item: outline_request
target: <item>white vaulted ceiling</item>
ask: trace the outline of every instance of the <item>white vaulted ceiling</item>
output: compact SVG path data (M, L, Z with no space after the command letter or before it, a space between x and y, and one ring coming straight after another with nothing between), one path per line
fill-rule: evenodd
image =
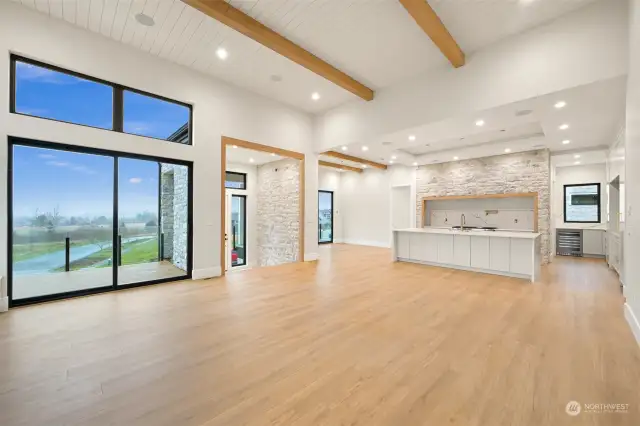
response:
M318 112L358 98L328 81L199 12L178 0L12 0L38 11L175 63L183 65L309 112ZM423 73L434 68L451 66L403 8L397 0L230 0L231 4L374 90L382 88ZM476 2L465 0L429 0L431 4L467 55L491 43L541 24L593 1L589 0L500 0ZM144 13L154 18L155 26L145 27L134 20L137 13ZM224 62L214 54L219 47L224 47L230 55ZM322 95L319 101L310 100L313 91Z

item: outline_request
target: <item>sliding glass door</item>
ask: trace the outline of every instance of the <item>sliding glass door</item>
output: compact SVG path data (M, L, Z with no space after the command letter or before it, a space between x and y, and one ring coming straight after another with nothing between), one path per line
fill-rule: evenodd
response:
M318 206L318 241L320 244L333 242L333 191L319 191Z
M11 246L13 281L13 300L36 298L49 295L111 286L113 281L112 269L113 249L113 196L114 186L113 175L114 157L55 150L29 146L15 145L13 149L13 198L12 203Z
M30 141L10 140L9 148L10 168L9 203L10 257L9 286L12 305L114 289L118 286L156 283L189 276L191 258L190 239L191 195L190 166L102 151L70 147L58 149L56 145Z

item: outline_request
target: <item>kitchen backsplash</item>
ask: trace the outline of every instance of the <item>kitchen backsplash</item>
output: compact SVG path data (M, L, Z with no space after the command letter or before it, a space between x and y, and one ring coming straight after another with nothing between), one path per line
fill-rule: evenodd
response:
M465 222L466 226L484 227L496 227L500 229L512 230L533 231L534 227L534 215L533 210L432 210L430 213L430 219L427 226L444 227L461 226L461 215L465 214Z

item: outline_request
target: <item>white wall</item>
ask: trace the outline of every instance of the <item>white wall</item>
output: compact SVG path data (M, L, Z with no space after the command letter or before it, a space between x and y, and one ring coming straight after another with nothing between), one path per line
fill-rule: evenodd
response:
M370 143L383 135L456 116L464 115L586 84L627 74L628 64L628 0L602 0L572 13L565 15L550 23L492 45L468 56L466 66L456 69L445 67L424 75L414 80L376 91L376 99L372 102L355 101L329 111L317 119L317 145L319 150L326 150L341 144Z
M376 169L368 169L361 173L344 173L341 179L341 191L343 238L344 242L350 244L367 245L385 247L390 247L391 242L390 203L390 172Z
M342 223L342 211L341 176L346 173L352 173L350 172L339 172L338 170L325 167L319 167L318 176L318 190L333 191L333 212L334 216L333 233L333 240L335 243L339 243L343 242Z
M640 0L631 0L630 23L630 63L627 92L626 139L625 149L626 163L634 166L625 169L625 181L634 185L625 184L626 194L626 217L624 241L624 270L626 305L625 315L638 341L640 342L640 264L637 260L640 256L640 185L636 184L640 181L640 117Z
M317 158L313 150L313 122L310 116L277 103L128 47L3 0L0 4L0 82L0 98L4 107L0 108L0 176L5 180L7 173L7 135L85 146L194 161L194 277L216 276L220 273L220 140L223 135L306 153L306 181L305 254L315 255L317 251ZM194 146L188 146L146 138L34 118L9 114L9 51L124 85L193 104ZM6 213L7 203L6 185L0 184L0 209L3 213L0 222L0 275L6 276Z
M555 167L555 179L553 183L552 199L553 209L553 216L552 220L557 228L569 227L592 228L607 223L607 194L606 190L607 184L607 175L606 164L596 164L562 167ZM577 184L586 184L589 183L601 183L601 220L600 224L566 224L564 221L563 195L564 185Z
M247 235L246 239L247 245L246 251L247 253L247 266L252 267L256 266L258 254L257 247L257 222L256 218L257 214L257 166L228 163L225 170L235 172L247 174L247 190L226 189L227 193L231 194L246 195L247 223L246 229Z

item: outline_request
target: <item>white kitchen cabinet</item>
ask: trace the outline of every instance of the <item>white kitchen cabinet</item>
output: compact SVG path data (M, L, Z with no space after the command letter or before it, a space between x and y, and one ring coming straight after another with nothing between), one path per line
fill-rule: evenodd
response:
M532 268L533 266L531 261L533 248L531 240L524 240L512 239L510 242L510 255L509 257L510 267L509 271L516 274L524 274L528 275L533 273Z
M604 245L605 231L601 230L583 229L582 234L583 254L587 255L604 256L605 254L605 243Z
M446 264L453 264L454 256L454 235L445 235L439 234L441 235L437 235L438 247L438 262Z
M471 237L470 258L470 265L475 268L488 269L490 268L490 241L489 237L475 236Z
M397 260L424 264L437 265L442 267L529 279L534 282L539 275L541 259L540 252L540 234L523 232L496 231L492 232L456 231L438 228L414 228L410 229L394 230L394 254Z
M410 235L410 254L412 259L420 261L427 261L426 250L426 240L428 236L424 234L414 233Z
M510 238L490 237L490 269L505 272L509 272L510 268Z
M460 266L470 266L470 241L471 237L467 235L454 235L453 260L453 264Z
M396 257L408 259L410 258L410 240L411 234L407 233L396 233Z
M438 240L437 235L430 234L426 234L425 247L425 253L426 261L435 263L438 262Z

